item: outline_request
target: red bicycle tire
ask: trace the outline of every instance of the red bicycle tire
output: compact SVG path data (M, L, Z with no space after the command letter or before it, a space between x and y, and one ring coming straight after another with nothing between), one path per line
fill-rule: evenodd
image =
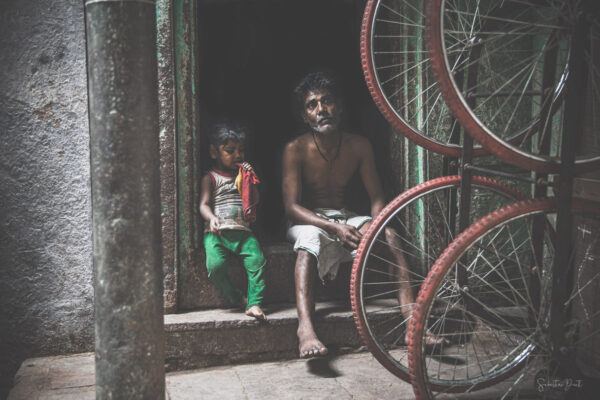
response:
M379 0L368 0L363 15L360 38L360 42L361 62L367 87L375 104L380 112L395 130L416 144L426 149L436 153L451 157L460 157L462 153L462 147L458 145L444 144L433 140L419 133L409 124L400 118L387 99L379 85L375 70L375 66L372 57L372 41L373 23ZM481 147L477 146L474 150L474 156L480 156L489 154L489 151Z
M435 298L440 284L449 270L463 255L478 238L490 231L500 224L522 216L538 212L551 211L556 207L556 198L541 198L524 200L501 208L487 215L474 223L457 237L446 249L438 259L423 283L413 310L413 316L409 325L409 338L408 355L410 378L416 398L422 400L431 398L430 390L439 391L439 387L432 385L426 381L425 376L422 353L423 346L421 333L425 328L425 321ZM487 381L465 387L447 387L443 389L447 393L463 392L467 389L474 390L485 388L505 379L523 367L526 357L517 365L511 369ZM572 210L600 213L600 204L584 200L574 199L572 205Z
M468 134L489 151L507 163L529 170L548 173L559 173L560 163L556 161L538 156L516 149L507 141L503 140L492 133L474 116L464 98L456 87L450 69L447 65L443 41L442 30L443 19L442 12L445 0L429 0L427 4L426 33L432 70L435 75L443 97L455 117ZM580 173L600 168L600 155L593 158L576 161L574 168L576 173Z
M350 296L354 319L358 332L366 346L382 366L402 380L409 382L410 377L408 372L397 367L377 344L369 329L366 316L361 304L363 267L374 239L379 231L395 213L397 209L427 193L440 190L442 188L459 186L462 178L458 175L438 178L420 184L402 193L387 205L375 218L359 244L352 268L350 287ZM516 200L526 198L522 193L510 186L487 177L472 176L472 184L503 193Z

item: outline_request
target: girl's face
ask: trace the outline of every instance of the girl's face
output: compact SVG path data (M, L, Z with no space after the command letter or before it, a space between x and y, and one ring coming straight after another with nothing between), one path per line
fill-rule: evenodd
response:
M227 171L234 171L239 168L234 164L243 162L245 158L245 152L244 143L239 141L229 140L227 142L216 147L212 144L210 147L211 158L216 160L219 169Z

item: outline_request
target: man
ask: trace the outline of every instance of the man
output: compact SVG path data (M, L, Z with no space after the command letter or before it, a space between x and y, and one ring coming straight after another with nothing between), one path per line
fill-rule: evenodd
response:
M302 358L324 355L329 351L316 335L312 320L314 312L314 283L317 270L321 279L335 277L340 263L351 261L362 235L369 227L371 218L357 215L345 209L344 190L352 176L358 171L370 199L372 217L376 216L385 204L381 185L376 170L372 147L366 138L341 129L343 106L337 81L330 75L320 72L308 74L300 83L294 92L301 117L310 130L286 145L283 157L283 197L286 214L295 225L288 230L288 238L294 242L294 250L298 253L295 267L296 295L299 324L297 333L299 340L299 353ZM400 286L398 298L401 304L408 305L414 302L412 293L408 283ZM398 273L404 282L408 282L408 270L402 267ZM399 265L407 266L401 252L396 252L395 257ZM406 310L405 316L410 316L410 310Z

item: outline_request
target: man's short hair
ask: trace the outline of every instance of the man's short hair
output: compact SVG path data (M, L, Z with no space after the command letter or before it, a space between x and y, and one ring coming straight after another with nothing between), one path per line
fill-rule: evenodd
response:
M337 77L333 73L324 71L320 71L316 72L312 72L306 75L299 83L294 90L294 110L296 115L300 115L304 107L304 103L307 94L311 91L322 89L328 90L334 97L336 101L341 101L342 97L341 86Z
M230 140L238 142L245 142L248 135L246 126L240 123L216 123L211 129L209 135L209 142L216 147L226 143Z

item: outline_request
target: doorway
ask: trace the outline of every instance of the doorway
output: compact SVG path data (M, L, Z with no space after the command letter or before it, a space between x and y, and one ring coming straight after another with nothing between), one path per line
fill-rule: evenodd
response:
M259 219L256 229L260 239L267 242L284 241L285 226L281 190L281 157L283 145L301 132L291 108L291 93L298 80L309 71L325 68L339 75L346 90L347 107L346 120L354 130L373 131L361 127L370 125L367 117L361 112L371 101L365 86L360 64L359 45L360 23L363 1L320 0L286 1L258 0L246 1L207 2L198 9L200 54L198 92L201 119L208 123L220 120L241 120L250 126L252 137L249 144L249 161L255 164L263 183ZM203 168L208 168L208 157L202 154Z
M350 129L369 138L375 149L380 177L388 175L381 172L389 171L389 127L377 110L367 90L361 68L359 36L364 0L235 0L227 1L197 0L196 25L197 50L194 55L197 75L194 95L198 106L198 122L193 175L199 178L210 166L207 133L213 122L240 121L249 126L251 135L247 148L247 157L257 171L261 180L261 203L258 210L258 220L253 228L262 246L284 242L286 226L281 191L281 155L285 144L303 131L293 113L291 93L298 81L308 72L321 69L330 70L339 76L345 90L345 119ZM197 294L206 292L208 285L202 255L202 224L186 224L197 232L185 232L186 237L193 238L193 255L179 255L179 309L213 306L207 302L210 297ZM357 176L348 188L353 193L349 207L359 212L369 213L369 200ZM188 190L196 193L197 187L179 188L178 192ZM200 220L196 205L193 218ZM179 251L187 251L188 247L179 246Z

